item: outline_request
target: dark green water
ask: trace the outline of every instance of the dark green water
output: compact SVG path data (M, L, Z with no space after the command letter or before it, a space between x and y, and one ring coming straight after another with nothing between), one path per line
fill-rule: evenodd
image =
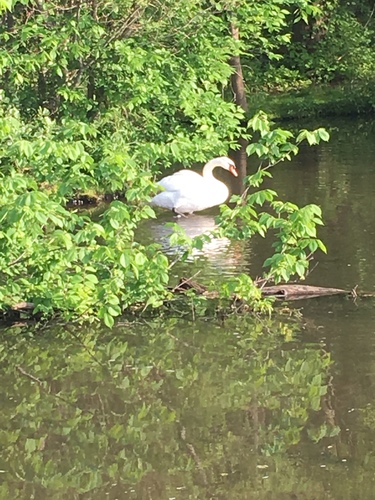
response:
M215 319L191 321L160 317L146 322L120 324L111 332L94 327L79 329L56 326L35 333L20 326L3 329L0 347L0 499L204 499L373 499L375 488L375 309L373 299L314 299L298 304L300 316L291 318L287 311L259 320L247 315L234 315L225 320ZM375 197L375 129L370 123L359 120L320 124L334 127L330 144L304 150L295 162L278 167L270 184L283 197L300 204L313 202L322 206L326 224L321 233L330 253L320 257L308 283L374 291ZM266 250L265 242L257 241L245 246L222 240L202 249L199 262L176 268L176 276L199 271L201 281L243 271L259 275ZM164 239L169 213L143 227L144 239ZM191 236L213 225L214 212L182 221Z

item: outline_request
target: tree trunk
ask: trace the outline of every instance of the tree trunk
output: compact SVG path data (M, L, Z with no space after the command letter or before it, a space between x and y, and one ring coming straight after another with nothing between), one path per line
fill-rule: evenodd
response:
M245 112L248 111L248 105L246 97L246 92L244 82L241 62L240 55L235 55L230 58L230 64L235 70L231 77L231 81L234 94L235 103L242 108ZM232 21L230 26L233 39L237 41L239 40L239 30Z
M234 95L234 102L246 112L248 111L248 106L240 56L241 55L235 55L230 58L230 64L234 69L231 79L232 88ZM236 194L242 194L245 188L244 179L247 173L247 161L246 148L248 143L244 138L239 138L240 149L231 151L231 156L235 162L239 173L237 185L236 185L234 190ZM239 30L232 21L230 26L233 39L237 41L239 40Z

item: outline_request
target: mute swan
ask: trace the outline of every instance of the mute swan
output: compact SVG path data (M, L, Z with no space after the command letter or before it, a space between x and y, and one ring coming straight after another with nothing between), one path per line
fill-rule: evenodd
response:
M237 178L238 174L235 164L229 157L219 157L211 160L203 167L202 175L190 170L181 170L160 180L158 183L164 190L152 198L151 205L157 206L171 210L178 215L190 214L194 212L203 210L224 203L227 199L229 195L229 189L225 184L214 177L212 172L216 167L220 167L228 171Z

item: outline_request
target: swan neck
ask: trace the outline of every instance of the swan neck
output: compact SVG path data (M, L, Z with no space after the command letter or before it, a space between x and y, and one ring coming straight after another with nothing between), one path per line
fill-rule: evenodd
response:
M213 175L212 173L215 168L219 166L220 166L215 159L208 162L207 162L203 168L202 175L207 178L213 177Z

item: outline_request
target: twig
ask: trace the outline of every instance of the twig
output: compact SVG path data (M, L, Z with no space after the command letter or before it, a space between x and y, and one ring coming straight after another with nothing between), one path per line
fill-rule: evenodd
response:
M186 428L183 426L180 433L181 439L184 441L187 448L190 454L194 460L196 464L197 468L200 472L204 483L206 485L208 484L207 477L206 473L202 465L202 463L200 459L195 450L194 446L190 443L186 441Z
M374 5L372 9L368 19L364 26L364 29L366 29L371 20L371 19L373 16L375 9L375 3L374 1Z
M96 357L90 350L73 331L71 331L68 324L67 325L66 323L65 328L76 340L86 351L93 360L97 363L103 368L107 369L109 368L98 359Z
M16 366L17 370L23 375L29 378L35 382L36 382L40 385L44 384L43 383L40 379L26 372L21 366Z
M201 273L201 270L199 270L189 278L186 278L177 285L172 289L172 292L176 292L178 289L180 287L188 283L194 278Z
M310 269L312 270L309 269L307 270L306 275L305 277L307 278L317 267L319 264L319 262L316 262L314 266Z
M38 383L39 386L42 391L51 396L62 401L66 404L76 409L78 408L81 412L86 413L90 413L91 415L95 415L95 412L94 412L90 410L80 408L76 405L62 396L58 394L51 394L53 393L47 391L47 389L43 386L44 382L38 378L31 374L25 371L21 366L17 366L16 368L20 373L34 382Z
M14 260L8 264L8 267L12 266L16 264L21 260L23 259L26 254L26 251L25 251Z

